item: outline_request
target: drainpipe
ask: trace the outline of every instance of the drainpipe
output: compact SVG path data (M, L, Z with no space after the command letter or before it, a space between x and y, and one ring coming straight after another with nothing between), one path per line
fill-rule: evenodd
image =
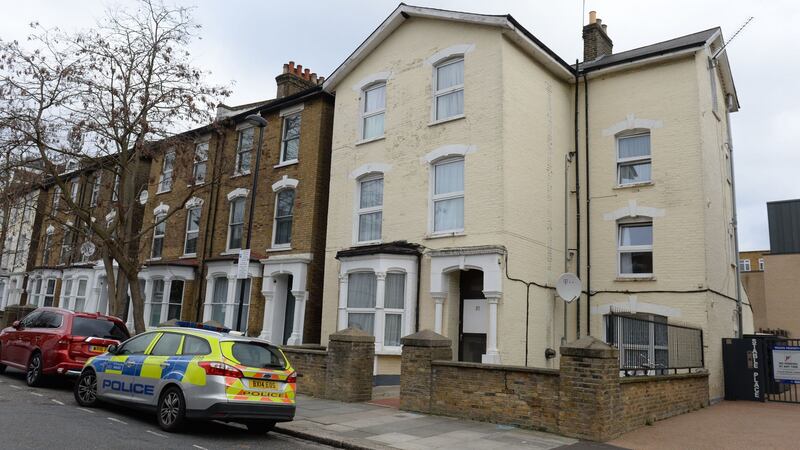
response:
M580 209L580 177L578 152L579 142L579 131L578 127L579 121L579 91L579 62L576 58L575 80L574 117L574 145L576 157L575 158L575 175L576 215L576 275L580 280L580 258L581 254L580 237L581 228L580 227L580 220L581 216ZM576 301L577 312L576 315L576 339L580 338L581 323L580 318L581 300L579 295Z
M591 195L590 195L589 136L589 101L588 80L585 72L583 75L584 89L584 112L585 124L584 128L585 140L585 154L586 164L585 168L586 188L586 226L587 230L586 247L586 292L587 298L586 305L587 335L591 335L591 313L590 309L591 305L591 249L590 240L591 236L590 221L591 220L590 207Z
M569 220L569 185L568 181L569 165L572 161L575 154L574 152L569 152L565 155L564 170L565 179L564 182L564 250L564 273L568 272L569 268L569 228L568 224ZM567 342L567 303L564 301L563 333L561 341L562 346Z
M741 338L743 335L743 321L742 316L743 310L742 306L741 285L741 276L739 264L739 251L738 228L734 165L732 138L732 133L730 123L730 112L733 102L732 94L728 94L726 98L726 127L730 160L731 195L732 201L732 224L734 235L735 269L738 332L736 337Z

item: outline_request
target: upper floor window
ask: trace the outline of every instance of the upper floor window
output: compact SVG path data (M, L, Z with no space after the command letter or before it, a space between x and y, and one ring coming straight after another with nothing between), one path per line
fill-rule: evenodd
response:
M195 184L203 184L206 179L207 166L209 143L208 141L195 144L195 149L193 169L193 180Z
M357 218L357 238L358 242L371 242L381 240L382 224L383 190L384 180L382 175L376 176L369 176L359 181L359 188Z
M48 232L46 232L43 247L42 265L48 266L51 252L52 240L53 233L48 230Z
M161 175L160 175L158 192L166 192L172 190L173 176L173 171L175 159L175 149L171 149L165 153L163 162Z
M58 210L61 194L61 190L60 186L55 186L54 190L53 191L53 197L52 208L54 212Z
M79 194L80 186L79 181L80 180L76 179L75 180L71 182L70 189L70 198L73 203L77 203Z
M274 225L273 240L273 247L289 246L291 243L291 237L293 217L293 209L295 197L295 189L282 189L276 195L276 201Z
M433 218L433 233L464 231L464 158L449 159L433 164L433 194L432 198Z
M98 171L94 178L92 185L92 188L90 200L90 207L96 207L98 203L100 191L102 180L102 173Z
M251 164L251 157L254 141L254 135L255 127L249 127L239 131L235 167L235 174L245 174L250 172Z
M384 122L386 98L386 83L380 83L364 89L363 94L362 121L362 139L366 140L379 137L384 135Z
M242 245L245 198L243 197L232 199L230 206L228 241L228 249L240 249Z
M280 159L280 163L298 161L301 120L301 113L298 113L288 115L283 118L283 126L281 150Z
M120 178L119 173L115 174L114 182L112 192L112 201L117 201L119 198L120 182Z
M631 135L617 137L617 159L618 185L625 185L643 183L651 181L651 142L649 133Z
M185 239L184 252L185 255L193 255L197 253L197 245L199 234L201 212L201 208L199 207L194 207L187 210L187 218Z
M454 117L460 116L464 114L464 62L463 57L447 60L435 66L434 97L435 121L439 121Z
M160 214L155 217L155 221L151 255L153 259L162 257L164 240L165 236L166 228L166 215Z
M74 231L68 227L66 227L64 233L59 260L59 264L65 264L68 262L73 250L75 235Z
M751 268L750 259L740 259L739 263L741 272L747 272L751 271Z
M758 261L758 270L760 271L764 271L765 267L765 262L764 258L759 258Z
M618 249L619 271L620 276L648 276L653 274L653 229L652 222L640 222L638 223L621 223L618 227Z

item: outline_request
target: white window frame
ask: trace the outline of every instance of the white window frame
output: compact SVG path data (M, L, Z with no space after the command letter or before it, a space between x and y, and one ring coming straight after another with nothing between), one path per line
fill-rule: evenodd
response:
M64 226L64 232L62 238L61 248L59 256L59 264L65 264L69 263L69 258L74 250L75 240L75 233L68 226ZM68 236L72 237L68 246L66 245Z
M765 259L763 258L759 258L758 261L758 270L760 271L764 271L765 269Z
M285 115L282 119L281 142L281 147L279 163L285 165L298 162L299 161L300 143L300 137L302 126L302 110L297 112ZM287 120L297 117L300 121L297 138L287 138L286 133L288 129L286 125ZM297 150L298 154L296 158L287 160L285 157L285 153L287 141L297 140L298 144Z
M208 152L210 147L210 143L207 139L206 141L198 142L195 145L193 165L192 176L193 184L197 185L201 185L205 183L207 172ZM202 146L205 146L205 153L204 157L199 157L198 149ZM203 168L203 176L201 180L198 179L198 169L201 165Z
M158 324L162 323L165 300L167 300L168 293L167 288L167 280L162 277L152 277L150 284L150 291L146 297L146 301L145 303L146 309L149 313L146 318L146 328L152 328L158 326ZM157 282L163 283L162 293L160 302L154 302L154 295L156 291L155 287ZM157 305L158 311L158 320L156 324L152 324L153 310L154 305Z
M183 256L197 256L197 248L199 241L200 220L202 216L202 207L198 205L187 209L186 225L185 230L184 251ZM194 235L196 241L195 248L195 252L189 253L186 251L189 240L191 234L195 234ZM198 225L196 230L190 230L191 219L193 211L197 211L198 217Z
M78 277L73 279L72 288L74 292L70 293L71 302L69 305L71 310L78 312L85 312L87 304L89 287L89 281L87 277ZM81 282L85 282L85 287L83 295L79 295ZM77 303L79 300L83 300L83 304L81 310L78 310Z
M233 225L240 225L242 228L242 233L241 238L242 242L245 238L244 233L244 225L245 221L244 217L246 214L246 196L232 198L229 202L229 218L227 230L226 243L226 251L233 251L240 250L242 247L241 242L239 247L230 247L231 232ZM234 207L234 203L238 201L243 201L243 207L242 222L236 224L232 223L233 217Z
M255 127L251 126L247 126L238 130L236 150L236 155L234 169L234 175L245 175L251 173L252 167L254 163L253 156L253 152L256 145L256 138ZM252 132L253 136L252 143L249 149L242 149L242 139L245 132ZM244 153L249 153L249 168L245 171L240 171L241 155Z
M115 175L113 187L112 192L112 201L118 201L119 197L120 180L120 176L117 172Z
M70 181L70 198L73 203L77 203L80 189L80 185L79 180L77 178Z
M102 172L98 171L94 179L92 184L92 188L90 200L90 207L96 207L98 203L99 199L100 190L102 181Z
M209 297L209 313L207 320L214 320L214 305L221 305L223 318L222 322L225 326L228 317L227 310L230 305L227 300L231 282L236 280L228 278L227 275L215 275L211 284L211 293ZM217 284L221 280L225 280L226 284L225 294L221 300L222 301L215 301L214 293L216 292Z
M648 225L651 227L651 232L653 235L653 242L655 241L654 224L652 220L624 221L617 222L617 234L616 238L617 256L617 273L619 278L651 278L654 272L646 273L622 273L621 269L622 265L621 260L623 253L640 252L650 252L653 259L653 270L655 266L653 244L647 245L638 245L624 246L621 244L622 240L622 231L624 227L632 227Z
M150 260L160 260L163 256L164 246L164 242L166 234L166 226L167 228L166 217L167 215L164 213L160 213L155 216L154 220L153 233L153 238L151 243L151 247ZM154 255L154 250L156 245L157 238L161 240L160 254L157 256ZM159 225L163 225L163 233L159 235Z
M169 149L164 153L164 157L162 163L162 168L158 183L157 193L171 192L174 182L174 170L176 154L175 149Z
M280 218L290 217L292 230L293 232L294 220L294 204L296 201L296 190L292 188L279 189L275 194L275 204L273 218L272 248L291 248L292 241L290 232L289 242L285 243L277 243L276 240L277 236L278 214L279 196L284 193L291 192L294 196L292 204L291 216L281 216Z
M348 287L350 283L350 276L355 274L366 273L372 274L375 278L376 282L375 306L370 308L356 307L349 307L349 291L346 292L348 295L345 301L347 322L343 324L345 327L349 327L349 318L350 314L373 314L373 326L372 335L376 336L376 331L383 327L378 327L378 316L377 311L382 308L383 299L379 299L377 284L379 283L379 274L372 270L355 270L347 273ZM379 300L381 300L381 305L378 304Z
M364 245L382 243L383 226L382 228L385 191L385 177L383 172L375 172L362 176L356 180L355 214L354 221L354 243ZM381 232L379 238L375 239L360 241L360 217L363 215L371 214L381 212ZM378 180L382 180L383 188L383 193L380 206L361 208L361 195L363 183Z
M741 259L739 260L740 270L742 272L750 272L751 268L750 259Z
M48 265L51 254L52 238L53 234L54 234L52 230L47 230L45 235L45 239L43 245L43 251L41 264L44 266Z
M70 276L71 277L64 277L62 280L62 287L60 295L60 304L63 308L72 310L71 300L75 282L75 278ZM42 292L43 297L47 289L43 287Z
M463 62L463 69L462 78L465 78L465 71L466 67L464 54L452 56L442 60L433 65L432 90L432 111L431 115L433 124L457 119L465 117L465 112L463 111L459 114L443 118L439 118L437 108L438 98L459 91L464 91L464 83L439 90L437 89L438 83L438 69L459 62ZM464 103L464 108L467 106Z
M466 159L462 156L448 156L439 159L432 162L430 166L429 199L429 232L431 236L442 235L447 235L457 233L463 233L466 225L466 207L465 188L467 183L466 174ZM437 202L445 200L457 199L458 198L464 198L464 208L462 220L463 227L459 228L444 230L436 230L435 215L435 206ZM461 160L464 189L461 191L456 191L443 194L435 194L436 174L436 166L452 163Z
M615 140L616 172L616 185L619 187L633 186L647 184L652 184L652 152L652 135L650 130L638 130L621 133L617 135ZM646 136L648 136L650 149L649 155L623 158L619 157L620 147L620 141L631 138ZM650 178L646 180L629 183L621 183L621 167L638 163L650 163Z
M60 199L61 194L61 190L60 186L55 186L54 189L53 194L52 209L54 213L58 210Z
M359 141L368 142L368 141L377 140L385 137L386 123L386 103L388 99L387 83L384 79L370 84L362 88L360 104L360 124ZM385 99L383 108L368 112L366 112L367 93L370 91L382 88L384 89L384 95ZM368 118L373 117L379 115L384 115L383 132L377 136L365 137L366 128L365 123Z

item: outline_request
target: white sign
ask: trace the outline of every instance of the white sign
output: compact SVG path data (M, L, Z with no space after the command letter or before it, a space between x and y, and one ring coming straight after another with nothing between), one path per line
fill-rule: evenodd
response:
M467 333L488 334L488 302L484 299L463 299L463 313L462 332Z
M773 374L776 381L783 383L800 384L800 347L796 346L775 346L772 351L773 363Z
M240 250L237 268L237 279L245 279L249 278L250 253L250 249L243 249Z
M569 273L563 273L558 279L556 283L556 289L557 293L565 302L569 303L579 298L582 288L580 279L575 274Z

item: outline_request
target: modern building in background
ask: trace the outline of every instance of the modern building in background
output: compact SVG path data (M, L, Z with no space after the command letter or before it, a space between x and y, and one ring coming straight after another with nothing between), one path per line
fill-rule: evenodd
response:
M770 243L770 250L741 252L739 258L740 269L742 273L742 282L752 305L755 331L793 338L800 336L800 199L767 203Z

